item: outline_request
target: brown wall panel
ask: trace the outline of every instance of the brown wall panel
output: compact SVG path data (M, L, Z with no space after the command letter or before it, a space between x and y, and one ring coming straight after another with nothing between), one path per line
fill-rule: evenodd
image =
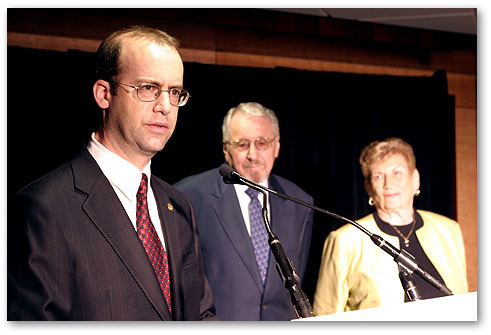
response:
M456 166L457 174L456 178L457 198L457 218L462 228L466 250L468 278L469 282L469 291L477 291L477 139L476 118L477 114L476 109L464 108L456 108L455 118L456 128Z

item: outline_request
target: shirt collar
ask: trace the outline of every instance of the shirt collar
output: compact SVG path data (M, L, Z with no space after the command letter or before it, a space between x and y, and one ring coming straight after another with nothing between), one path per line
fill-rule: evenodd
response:
M131 163L109 150L96 140L95 133L92 133L87 149L94 158L104 174L114 187L118 188L130 202L136 201L136 196L142 177L142 173L146 174L148 178L148 184L150 184L151 173L150 164L151 166L151 161L146 165L142 172Z
M239 184L234 184L234 186L237 192L245 193L245 192L249 187L250 186ZM258 183L258 184L267 188L268 188L268 180L266 179L265 181ZM266 192L267 197L268 196L268 192Z

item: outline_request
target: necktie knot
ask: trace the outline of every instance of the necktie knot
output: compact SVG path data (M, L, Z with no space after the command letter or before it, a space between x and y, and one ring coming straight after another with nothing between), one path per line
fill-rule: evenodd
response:
M252 200L257 199L257 194L258 196L259 191L256 190L251 188L248 188L245 192Z
M145 173L142 173L142 177L140 185L138 191L137 196L144 196L146 197L148 190L148 178Z

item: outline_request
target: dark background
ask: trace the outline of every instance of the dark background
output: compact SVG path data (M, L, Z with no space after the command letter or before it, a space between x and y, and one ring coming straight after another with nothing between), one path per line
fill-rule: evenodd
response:
M413 146L421 179L421 194L415 201L416 208L431 210L455 219L454 101L448 94L445 71L438 71L431 77L403 77L305 71L282 68L266 69L185 63L184 87L193 95L187 105L181 108L176 131L164 150L152 159L152 172L172 184L185 177L220 165L223 161L221 146L221 123L227 110L241 102L256 101L275 111L280 122L281 148L273 172L293 181L314 197L316 205L351 219L357 219L371 212L358 161L361 150L372 141L392 136L401 137ZM7 47L7 148L8 198L20 188L70 159L82 148L99 121L101 114L92 98L92 85L94 81L94 54L76 51L60 52ZM314 294L323 241L329 232L344 223L316 213L311 252L303 287L311 300Z

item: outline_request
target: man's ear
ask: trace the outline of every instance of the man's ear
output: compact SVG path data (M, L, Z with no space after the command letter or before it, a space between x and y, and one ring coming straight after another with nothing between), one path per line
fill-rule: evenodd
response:
M109 82L102 80L98 80L94 83L93 88L93 92L95 100L98 106L103 110L108 108L110 104L111 98L111 94L110 87L111 89Z
M279 154L280 146L280 136L277 136L275 140L275 146L274 157L277 158L278 158Z
M227 149L227 144L225 143L223 143L223 147L222 148L224 155L225 161L232 167L233 167L232 160L230 154Z

